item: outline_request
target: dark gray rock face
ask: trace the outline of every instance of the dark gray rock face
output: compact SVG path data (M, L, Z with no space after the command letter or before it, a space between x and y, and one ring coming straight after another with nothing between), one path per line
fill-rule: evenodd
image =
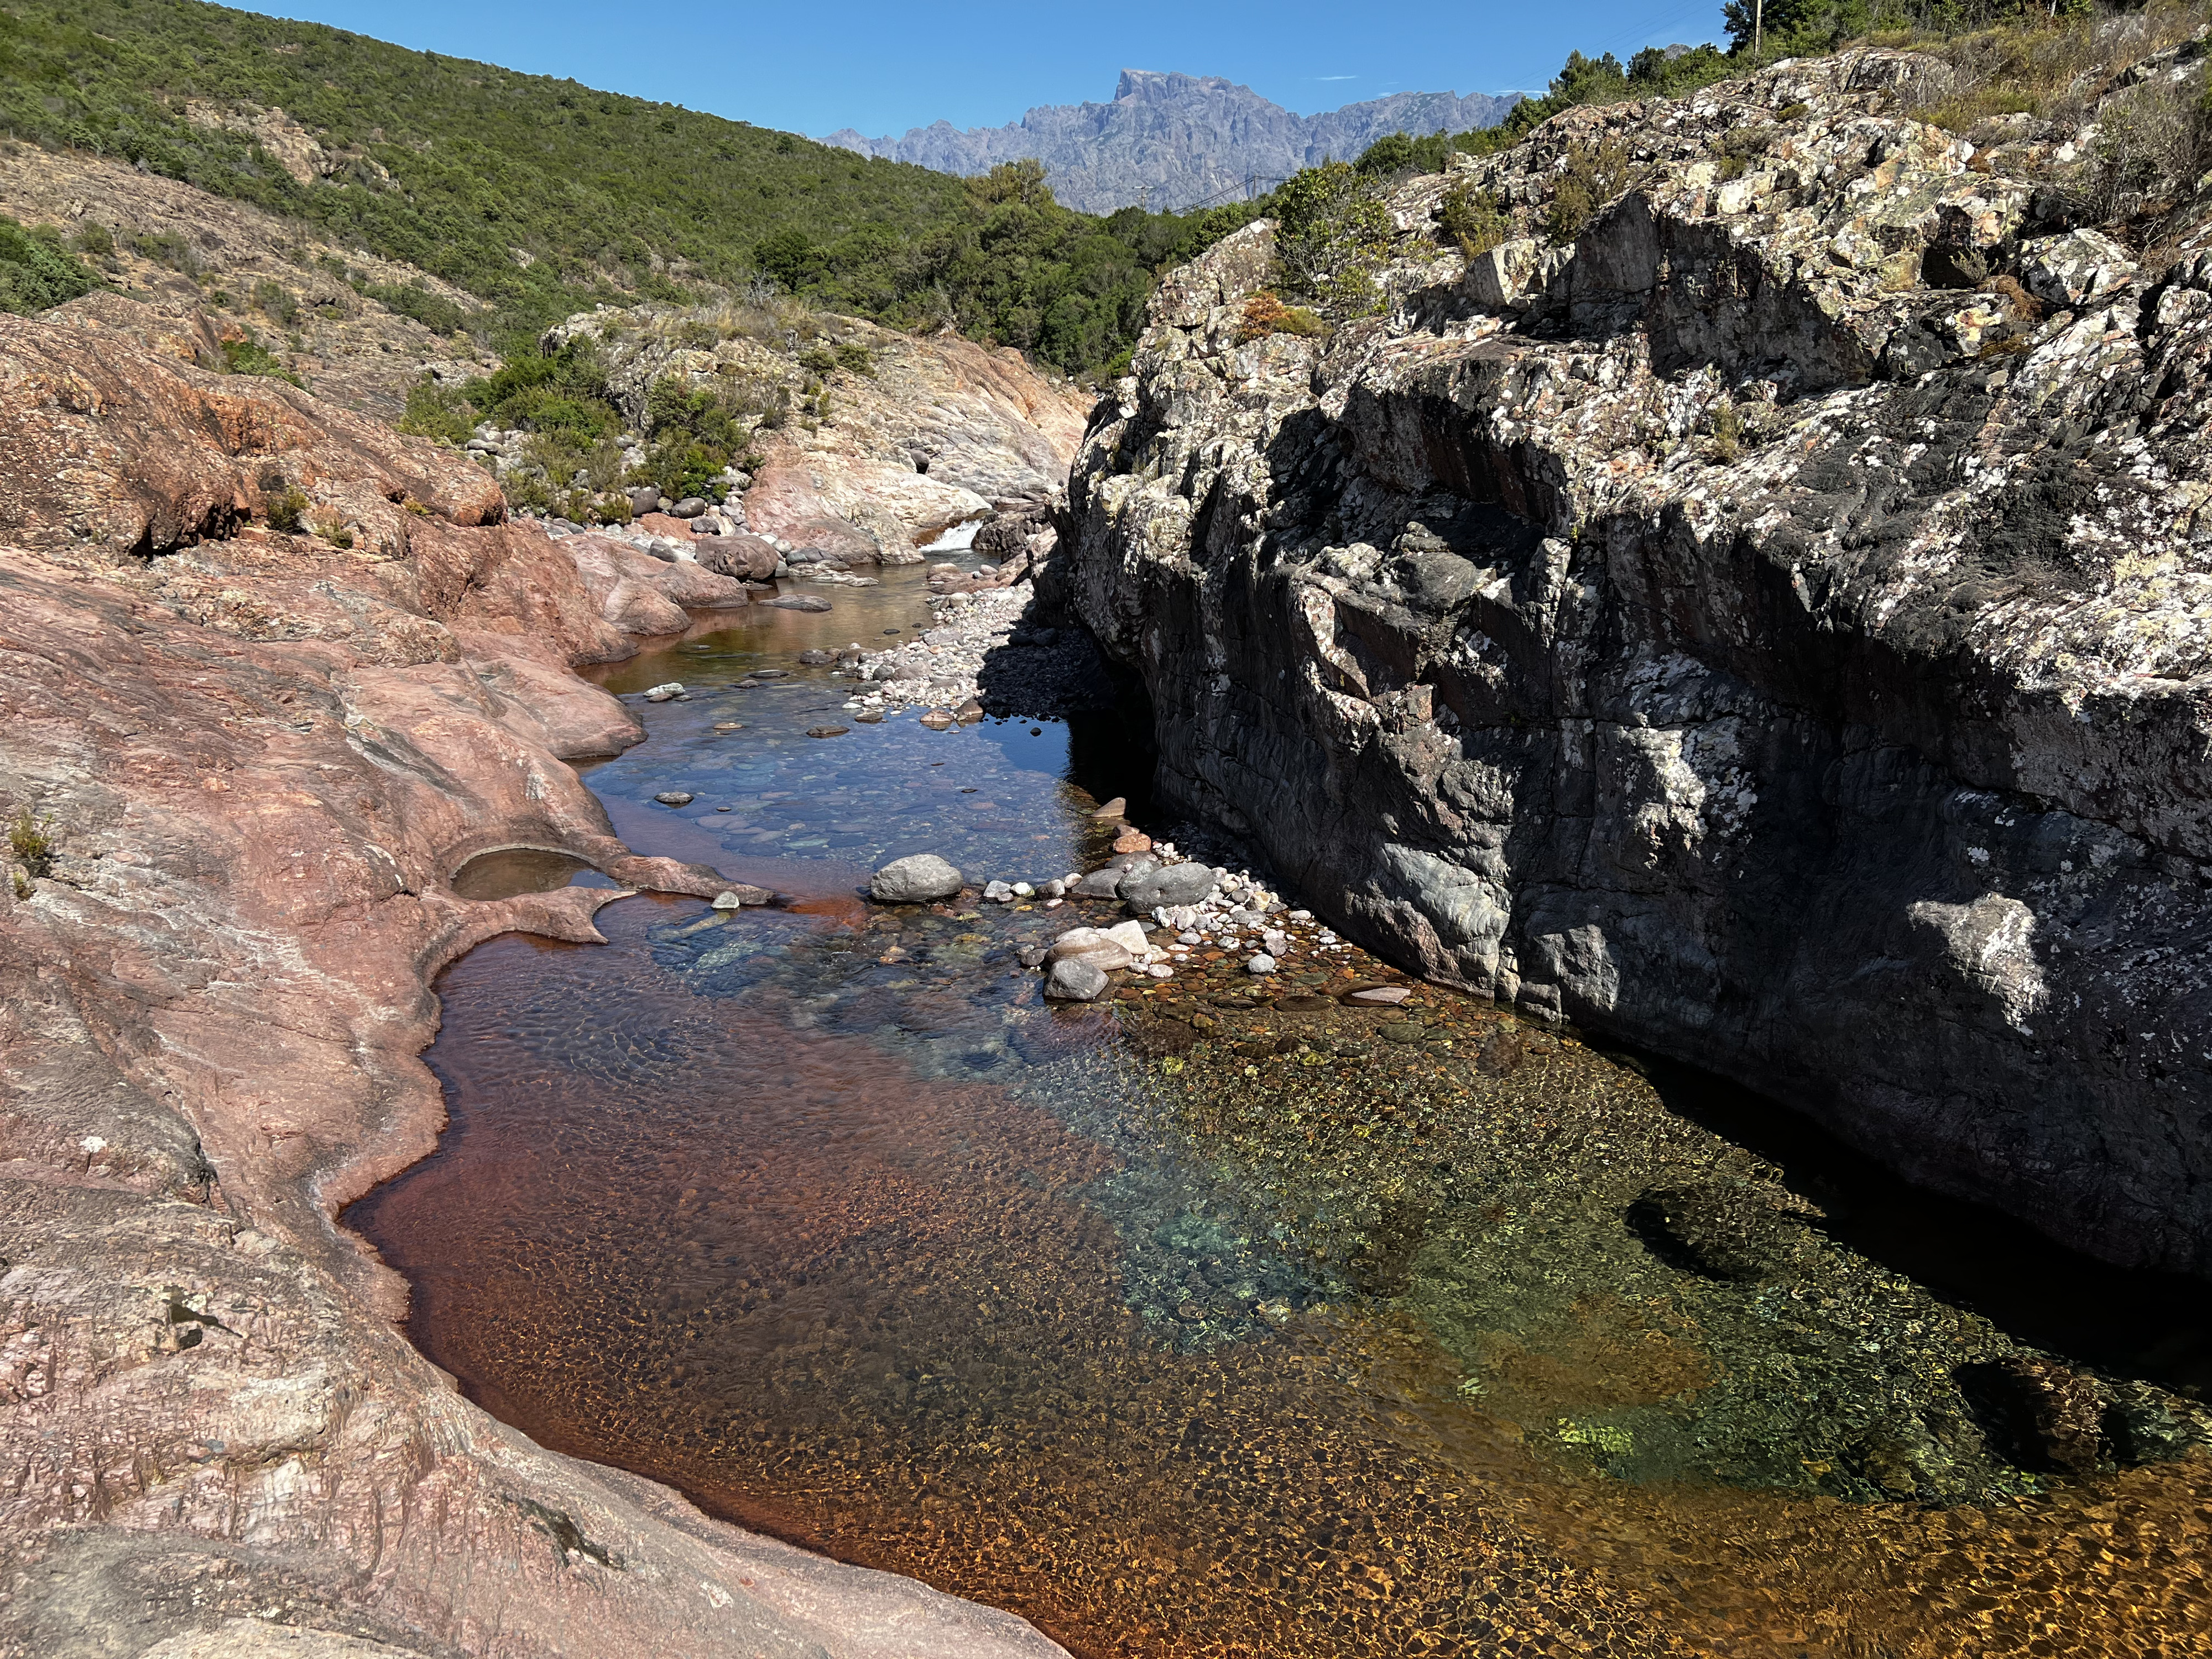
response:
M1102 408L1074 471L1060 556L1041 583L1151 689L1164 800L1248 836L1342 929L1429 975L1709 1066L1801 1107L1915 1179L1991 1201L2109 1259L2212 1273L2212 613L2211 241L2205 201L2179 216L2180 256L2154 280L2113 243L2062 235L2036 216L2040 178L2067 175L2060 131L1979 150L1908 115L1926 59L1872 52L1780 67L1675 104L1568 112L1516 149L1398 191L1390 313L1317 338L1241 339L1243 299L1268 280L1268 226L1242 232L1164 284L1132 382ZM1539 240L1563 157L1612 139L1635 158L1631 186L1560 249ZM1522 234L1469 263L1432 230L1432 210L1460 177L1495 194ZM1979 263L1996 276L2068 271L2070 310L1950 286ZM1716 165L1722 135L1751 130L1764 146L1748 170Z
M848 128L823 140L867 155L966 175L980 174L1003 162L1030 157L1044 161L1048 183L1060 202L1083 211L1101 214L1146 201L1157 211L1241 194L1250 179L1262 179L1260 189L1328 157L1352 160L1376 139L1401 131L1415 137L1496 125L1519 96L1403 92L1304 118L1221 77L1124 70L1111 102L1031 108L1018 125L960 131L943 120L898 137L868 138Z

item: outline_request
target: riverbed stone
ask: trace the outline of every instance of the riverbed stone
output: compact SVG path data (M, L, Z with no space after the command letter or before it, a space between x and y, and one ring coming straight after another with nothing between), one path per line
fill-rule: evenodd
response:
M679 807L690 804L696 798L691 793L682 791L665 791L656 793L653 798L657 803L672 807Z
M1213 895L1218 873L1211 866L1194 861L1146 869L1134 868L1123 873L1115 890L1137 914L1147 914L1158 908L1197 905Z
M960 891L963 883L960 870L939 855L927 853L913 854L890 862L875 872L871 883L871 896L881 902L921 902L951 897Z
M1043 994L1051 1000L1091 1002L1105 992L1109 982L1108 972L1088 957L1068 957L1051 963Z
M1125 944L1106 931L1081 926L1060 934L1048 949L1046 961L1053 963L1078 958L1091 961L1104 969L1116 969L1128 966L1134 955Z

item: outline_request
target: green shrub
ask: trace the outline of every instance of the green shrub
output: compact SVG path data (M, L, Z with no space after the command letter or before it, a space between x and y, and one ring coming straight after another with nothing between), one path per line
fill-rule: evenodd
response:
M1447 191L1437 215L1442 234L1470 259L1500 245L1512 234L1512 222L1500 209L1493 195L1464 179Z
M264 279L256 284L252 291L252 303L266 315L281 325L289 327L296 320L300 309L299 301L289 290L273 281Z
M1418 174L1444 172L1457 147L1451 134L1438 132L1413 137L1402 133L1389 135L1370 145L1354 162L1357 170L1389 182Z
M1384 298L1375 278L1388 258L1392 225L1374 180L1346 163L1330 161L1301 172L1279 188L1272 200L1277 220L1276 255L1281 284L1296 293L1311 297L1342 316L1354 317L1375 314Z
M839 366L836 353L828 349L815 347L799 354L796 361L800 366L817 374L824 374L834 371Z
M249 333L240 338L222 340L221 347L225 374L279 379L298 386L305 386L299 376Z
M836 349L836 360L838 366L852 373L868 377L875 375L874 355L864 345L857 342L845 342Z
M198 247L183 234L171 231L134 234L130 240L132 252L155 263L197 280L204 272L204 261Z
M105 262L112 262L118 252L112 232L96 222L85 221L69 240L69 246L74 251L88 258Z
M368 285L359 291L397 314L410 318L442 336L468 332L471 320L469 313L455 302L433 293L418 283L402 285Z
M1738 459L1742 453L1746 426L1741 412L1732 400L1724 398L1714 405L1710 418L1711 443L1709 448L1713 459L1729 464Z
M267 496L264 505L264 515L270 529L286 534L296 534L301 529L311 505L307 496L295 488L285 487Z
M476 422L475 410L459 390L441 384L427 373L410 389L404 413L395 428L403 434L428 437L457 448L466 444L472 434Z
M26 229L14 220L0 215L0 310L27 314L41 311L106 285L103 280L64 251L58 232Z
M33 879L50 875L58 848L51 818L35 817L27 805L21 808L9 831L9 846L13 857Z
M1627 151L1619 140L1607 137L1595 145L1578 143L1571 145L1547 216L1547 233L1555 246L1571 243L1605 205L1627 186Z

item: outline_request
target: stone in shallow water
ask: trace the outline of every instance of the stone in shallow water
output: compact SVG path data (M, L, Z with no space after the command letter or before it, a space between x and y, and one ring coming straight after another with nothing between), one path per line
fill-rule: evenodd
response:
M916 854L892 861L874 872L871 885L872 896L883 902L918 902L951 896L959 891L963 882L958 869L942 857L931 854Z
M1194 862L1149 869L1133 868L1122 877L1116 891L1137 914L1146 914L1158 908L1190 907L1202 902L1215 891L1218 873L1210 866Z
M678 682L669 682L651 688L643 694L647 701L656 702L665 702L682 694L684 689L682 684Z
M691 793L679 791L665 791L656 793L653 798L657 803L672 807L678 807L690 804L696 798Z
M1263 953L1253 956L1246 963L1247 972L1255 975L1267 975L1275 972L1278 966L1276 958Z
M1402 1003L1411 996L1410 989L1403 987L1387 986L1368 988L1350 993L1348 1000L1362 1004L1388 1006Z
M1091 1001L1103 994L1109 983L1107 972L1092 961L1079 957L1070 957L1052 963L1043 994L1047 998L1059 1000Z
M840 726L824 726L808 729L806 735L813 738L827 738L847 734L849 728Z
M1103 969L1116 969L1129 965L1133 954L1121 941L1103 930L1079 927L1061 933L1047 950L1046 961L1056 964L1061 961L1078 959L1089 961Z
M994 879L987 884L981 896L988 901L1003 903L1011 903L1017 896L1014 887L1000 879Z
M802 595L778 599L769 602L772 607L792 611L811 612L827 612L832 609L831 602L811 595Z

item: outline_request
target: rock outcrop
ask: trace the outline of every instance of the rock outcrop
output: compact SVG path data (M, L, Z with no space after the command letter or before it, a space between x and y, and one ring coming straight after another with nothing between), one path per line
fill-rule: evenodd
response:
M1032 157L1046 164L1048 182L1060 201L1085 212L1103 214L1143 203L1154 210L1179 210L1204 201L1240 198L1255 179L1261 190L1324 159L1352 160L1383 136L1464 131L1497 125L1518 100L1518 94L1401 92L1304 118L1223 77L1124 69L1110 102L1031 108L1017 125L961 131L941 120L897 137L868 138L848 127L823 140L866 155L963 174L980 174L1003 162Z
M631 650L555 540L498 520L498 493L472 465L264 380L245 386L60 325L0 322L0 817L19 825L0 869L0 1449L11 1472L0 1506L0 1653L29 1656L159 1654L1047 1656L1060 1651L1016 1619L712 1523L652 1483L550 1454L470 1404L397 1331L405 1286L331 1222L338 1206L430 1150L444 1116L437 1082L418 1057L438 1023L428 977L471 944L509 930L587 942L608 887L469 900L453 884L465 860L505 846L568 850L626 884L715 897L732 885L710 868L631 855L563 757L611 752L641 735L631 714L568 665ZM268 506L288 491L356 529L350 543L270 526Z
M258 342L326 402L389 422L401 415L409 389L427 371L451 381L493 372L498 361L466 337L441 332L374 297L380 292L428 315L476 319L488 308L468 293L414 267L306 234L298 224L121 162L75 151L0 146L0 210L27 224L56 227L73 238L105 240L110 249L94 258L115 291L88 295L58 309L52 319L103 328L143 349L222 368L224 343ZM261 122L267 149L289 169L311 164L297 125L285 137L282 111L230 117Z
M1316 338L1254 332L1273 263L1264 221L1165 283L1129 382L1102 408L1075 471L1055 591L1151 688L1165 799L1248 836L1347 931L1443 980L1693 1060L1802 1107L1914 1178L1991 1201L2112 1260L2212 1273L2212 823L2203 757L2212 750L2212 463L2203 433L2212 352L2212 237L2185 202L2153 262L2078 224L2101 187L2095 136L2004 117L1963 138L1916 118L1946 71L1927 57L1874 52L1786 65L1671 103L1568 111L1514 149L1398 190L1388 313ZM1507 234L1471 259L1440 232L1436 210L1459 186L1487 191ZM2195 44L2121 76L2112 97L2196 96ZM1597 208L1579 224L1566 182Z
M750 410L757 471L725 474L732 523L782 546L813 548L850 564L910 563L945 533L1000 514L1033 514L1059 497L1092 401L1060 376L1034 367L1012 349L991 349L949 333L918 338L853 319L821 316L785 301L676 309L660 305L577 315L547 333L547 349L588 341L605 365L611 392L631 428L629 461L642 460L651 389L663 380L733 398ZM520 435L479 438L501 467L521 451Z

